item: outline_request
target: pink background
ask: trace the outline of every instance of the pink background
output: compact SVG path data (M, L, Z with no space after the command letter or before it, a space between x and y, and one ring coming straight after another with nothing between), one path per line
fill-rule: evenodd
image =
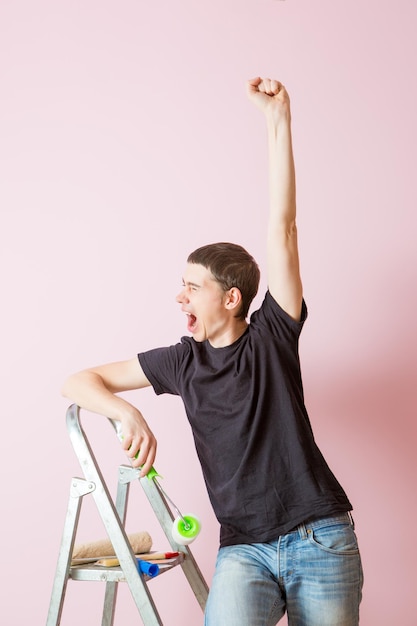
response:
M415 422L416 356L416 186L416 4L411 0L388 1L292 0L135 1L131 0L2 0L0 6L0 180L2 408L2 623L12 626L45 623L66 508L70 477L82 475L65 431L66 400L60 397L60 386L67 374L87 366L133 356L137 351L176 341L185 331L185 320L175 302L187 253L203 242L234 240L248 247L263 266L267 210L266 135L262 117L245 98L244 80L257 74L276 77L285 83L292 97L302 271L310 315L301 343L306 398L318 442L353 503L366 576L361 623L367 626L415 626L416 427ZM210 508L180 400L146 391L131 394L159 437L158 469L164 477L164 487L184 512L197 512L205 526L193 549L208 582L212 574L219 530ZM164 622L169 626L202 624L202 615L179 570L150 583ZM69 583L62 624L99 624L103 585ZM84 415L111 485L116 484L117 465L126 460L104 419ZM168 547L134 484L127 530L150 530L156 550ZM105 530L88 500L83 509L79 540L102 538ZM119 596L116 624L137 623L138 617L126 585Z

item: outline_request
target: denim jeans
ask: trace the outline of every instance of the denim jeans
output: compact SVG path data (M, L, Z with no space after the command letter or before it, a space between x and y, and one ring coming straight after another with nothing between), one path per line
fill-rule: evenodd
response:
M357 626L359 622L359 606L362 594L363 577L360 556L352 518L346 513L308 522L299 526L294 530L269 543L242 544L221 548L218 554L215 571L205 613L205 626L275 626L286 612L289 626Z

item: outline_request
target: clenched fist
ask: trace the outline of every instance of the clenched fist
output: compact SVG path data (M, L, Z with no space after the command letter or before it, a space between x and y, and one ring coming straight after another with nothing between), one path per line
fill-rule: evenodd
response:
M267 78L262 78L258 77L247 81L247 92L250 100L267 115L272 115L274 121L277 122L284 118L288 119L290 115L290 100L287 92L283 84L278 81Z

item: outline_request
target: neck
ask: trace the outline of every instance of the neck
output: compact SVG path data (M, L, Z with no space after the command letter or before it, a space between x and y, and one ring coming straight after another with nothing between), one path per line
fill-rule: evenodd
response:
M244 333L248 327L248 323L244 320L238 320L221 335L213 340L209 339L210 344L215 348L227 347L227 346L231 345L241 337Z

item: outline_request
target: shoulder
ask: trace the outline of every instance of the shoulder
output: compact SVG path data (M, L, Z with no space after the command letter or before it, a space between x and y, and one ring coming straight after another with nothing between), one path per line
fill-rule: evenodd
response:
M250 319L250 325L253 329L260 328L265 328L274 334L279 334L290 335L298 337L308 316L307 306L303 298L300 320L298 321L293 318L281 307L268 290L265 295L264 299L259 309L253 312Z
M154 361L161 360L161 361L172 358L184 356L192 352L193 348L192 344L196 342L190 337L183 336L179 342L171 345L158 347L138 353L139 361Z
M168 369L173 368L178 369L183 364L188 363L204 350L204 343L196 342L192 337L182 336L180 341L169 346L159 347L142 352L138 354L139 361L146 371L157 368Z
M157 394L166 393L178 394L179 388L179 382L188 368L194 357L193 343L195 344L194 339L187 337L183 337L180 342L170 346L160 347L138 353L139 362L146 376Z

